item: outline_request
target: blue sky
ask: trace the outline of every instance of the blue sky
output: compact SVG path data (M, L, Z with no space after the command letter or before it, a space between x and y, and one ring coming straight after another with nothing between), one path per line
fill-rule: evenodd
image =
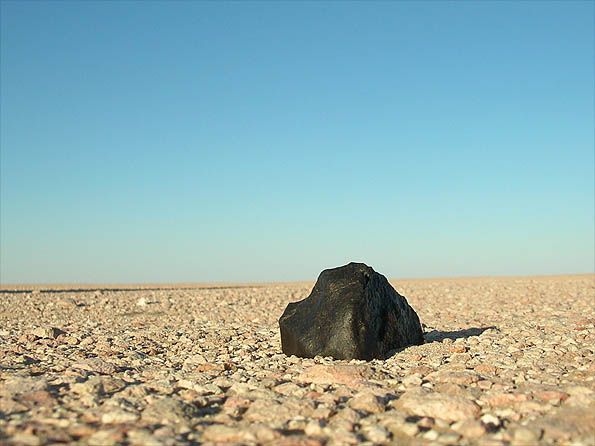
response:
M137 282L313 280L322 269L361 260L390 277L551 274L594 271L594 3L585 2L1 2L1 142L0 282Z

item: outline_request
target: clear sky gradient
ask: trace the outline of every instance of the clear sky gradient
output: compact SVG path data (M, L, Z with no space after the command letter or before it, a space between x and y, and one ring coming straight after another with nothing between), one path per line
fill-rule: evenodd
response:
M594 271L594 2L95 2L1 2L1 167L0 282L146 282L314 280L322 269L361 260L389 277L550 274Z

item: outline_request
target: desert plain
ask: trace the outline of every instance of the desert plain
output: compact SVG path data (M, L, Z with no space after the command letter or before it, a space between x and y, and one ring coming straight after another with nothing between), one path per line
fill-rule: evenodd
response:
M314 283L250 285L212 285L8 287L0 289L0 445L168 445L253 444L309 446L362 444L425 445L595 445L595 275L566 276L411 280L390 281L418 313L423 324L425 344L392 352L387 359L368 361L288 357L281 352L278 319L287 304L307 297Z

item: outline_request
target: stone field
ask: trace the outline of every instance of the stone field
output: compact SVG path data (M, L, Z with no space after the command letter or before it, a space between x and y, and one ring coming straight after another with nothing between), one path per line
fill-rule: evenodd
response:
M83 289L3 289L0 293L0 445L78 444L85 445L170 445L229 444L312 445L388 444L403 445L595 445L595 275L548 277L406 280L391 281L419 315L424 329L425 344L391 352L387 359L368 361L343 361L320 357L305 359L281 354L278 319L288 303L308 296L313 283L202 288L198 286Z

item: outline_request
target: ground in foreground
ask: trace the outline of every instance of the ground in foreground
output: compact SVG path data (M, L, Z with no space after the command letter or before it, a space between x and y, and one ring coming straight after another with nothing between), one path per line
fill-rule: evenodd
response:
M299 445L384 444L415 445L419 444L504 445L595 444L595 276L399 281L393 283L420 315L426 333L424 345L404 349L384 360L347 362L324 358L304 359L282 355L277 320L287 303L307 297L311 284L270 285L259 287L195 288L191 287L118 290L56 290L0 292L0 443L31 445L65 443L97 445L250 444Z

